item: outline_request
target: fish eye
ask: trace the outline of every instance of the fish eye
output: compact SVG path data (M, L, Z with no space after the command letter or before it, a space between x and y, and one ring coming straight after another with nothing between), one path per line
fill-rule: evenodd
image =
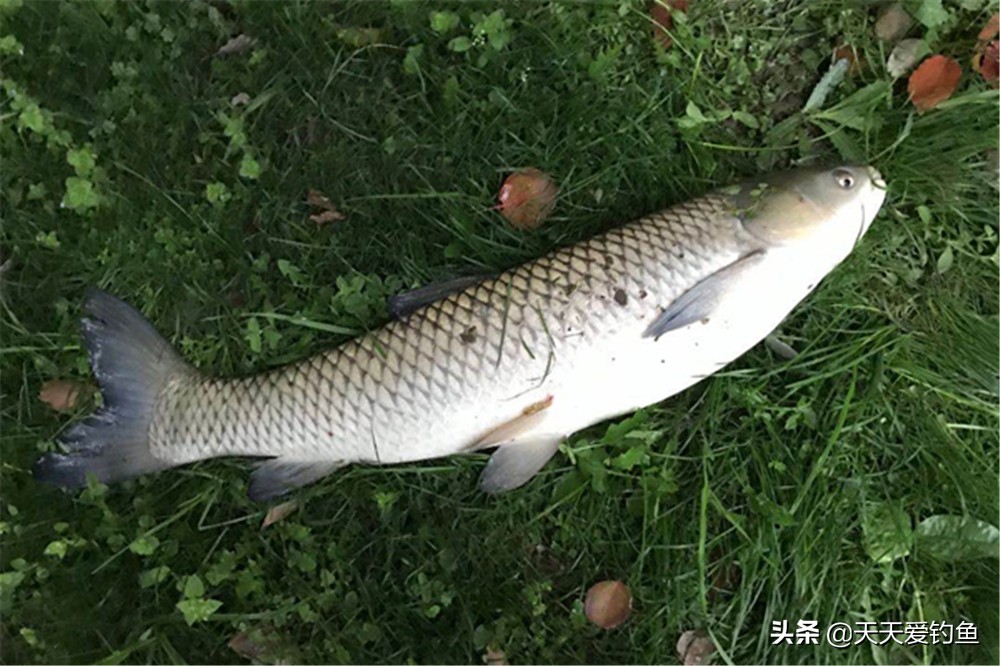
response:
M850 172L845 169L838 169L833 172L833 175L840 187L845 190L849 190L853 188L855 184L855 178Z

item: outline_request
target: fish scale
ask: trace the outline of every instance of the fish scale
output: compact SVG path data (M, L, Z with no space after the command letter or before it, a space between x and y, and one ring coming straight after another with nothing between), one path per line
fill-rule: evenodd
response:
M711 195L645 217L591 239L564 248L418 310L408 317L298 363L254 377L224 381L186 377L179 379L158 404L152 425L151 445L158 457L178 463L221 455L278 455L291 457L381 461L406 459L401 445L411 444L415 433L435 432L444 439L465 434L434 427L453 412L475 404L493 405L495 414L483 413L479 429L484 433L510 417L511 407L503 402L530 385L530 376L553 380L572 373L573 355L580 347L614 336L652 303L665 303L757 242L738 227L725 196ZM624 305L615 300L615 291L626 294ZM467 433L467 446L474 444L476 432Z
M867 230L885 197L885 185L874 168L844 166L831 169L802 169L768 177L676 205L461 289L469 280L418 290L390 304L396 320L331 350L278 369L245 378L208 378L186 363L139 313L109 294L90 290L84 306L83 334L105 403L98 412L69 429L60 441L70 452L46 454L36 464L37 478L71 488L85 485L88 473L107 483L219 455L270 457L252 474L250 496L262 500L316 480L343 464L409 462L494 447L480 486L489 493L521 486L544 466L564 437L591 424L661 401L719 370L770 333L851 250Z

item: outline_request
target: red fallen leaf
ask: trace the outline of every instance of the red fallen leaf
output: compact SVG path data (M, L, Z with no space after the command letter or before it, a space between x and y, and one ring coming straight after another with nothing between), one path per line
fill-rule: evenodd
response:
M55 379L44 382L38 398L57 412L70 412L75 408L81 397L87 396L92 392L93 388L75 381L62 379Z
M499 203L496 207L514 228L525 230L538 228L551 213L558 193L558 188L548 175L536 168L524 168L508 176L500 189L498 198Z
M959 63L949 57L939 54L927 58L911 75L908 82L908 90L910 98L917 110L921 112L931 109L950 98L957 88L962 71Z
M981 42L987 42L997 37L1000 32L1000 14L994 14L989 20L978 35L978 40Z
M669 49L672 45L672 39L668 32L672 27L672 10L686 13L689 8L689 0L655 0L651 6L649 11L650 15L654 22L653 33L655 39L662 45L664 49Z
M604 629L611 629L617 627L627 620L631 612L632 597L629 589L623 582L615 580L597 582L587 592L584 605L585 615L590 622Z
M983 53L976 58L976 68L984 78L988 82L996 89L1000 83L1000 41L995 40L988 45Z

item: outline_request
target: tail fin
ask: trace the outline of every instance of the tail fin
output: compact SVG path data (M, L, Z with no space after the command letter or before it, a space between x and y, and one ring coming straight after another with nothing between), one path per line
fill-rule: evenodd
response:
M126 303L98 289L89 289L86 296L82 329L89 353L91 368L102 390L103 406L86 420L72 427L59 441L69 450L69 454L46 454L35 464L35 478L42 482L65 487L84 487L89 473L102 482L112 483L173 466L152 455L149 447L148 432L155 404L162 390L172 378L197 372L184 362L152 325Z

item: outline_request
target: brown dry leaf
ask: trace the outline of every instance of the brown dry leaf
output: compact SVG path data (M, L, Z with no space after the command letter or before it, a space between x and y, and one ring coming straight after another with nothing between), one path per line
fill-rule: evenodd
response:
M715 646L711 639L704 631L689 630L682 633L677 643L676 647L678 658L687 666L697 666L709 663L715 651Z
M237 54L241 53L252 47L257 43L257 39L242 33L229 40L215 52L214 56L219 57Z
M232 637L227 643L228 647L241 657L248 660L257 661L267 652L266 647L256 642L245 632L240 632Z
M949 57L940 54L929 57L909 77L908 88L910 98L917 110L921 112L931 109L950 98L957 88L962 73L959 63Z
M880 13L874 27L876 36L881 40L889 42L894 42L902 38L913 25L913 20L903 7L899 3L895 3L884 8Z
M320 213L310 215L309 219L318 225L328 224L327 223L346 219L345 215L339 211L329 198L324 194L315 190L309 189L307 193L307 204L315 208L321 209Z
M273 625L265 624L234 635L227 643L228 647L241 657L254 663L267 664L278 664L295 663L289 659L288 646L282 642Z
M590 622L604 629L612 629L624 623L628 618L631 612L632 598L630 590L623 582L615 580L597 582L587 591L584 606L585 615Z
M319 226L324 225L328 223L345 219L345 216L341 213L337 211L324 211L320 213L311 215L310 214L309 219Z
M689 10L689 0L655 0L650 7L649 13L654 23L653 32L654 37L666 50L672 47L672 41L668 31L673 27L672 17L672 10L685 13Z
M271 507L266 514L260 529L263 530L269 526L282 520L295 511L298 507L298 502L295 500L290 500Z
M504 652L504 651L493 645L488 645L482 661L489 666L507 666L509 663Z
M848 64L847 73L848 76L853 76L860 72L862 68L856 49L852 46L847 44L841 44L836 47L833 56L833 63L842 60L847 60Z
M336 208L330 199L324 194L318 191L311 189L307 190L307 204L311 206L326 210L335 210Z
M1000 32L1000 14L994 14L989 20L978 35L978 40L981 42L987 42L997 37Z
M992 87L997 88L1000 81L1000 42L994 40L986 48L984 52L974 59L976 69Z
M550 214L555 204L558 188L548 175L536 168L526 168L509 175L501 187L498 198L499 202L497 208L514 228L524 230L537 229Z
M39 393L39 399L56 411L63 413L73 411L81 398L87 396L93 391L92 387L72 380L54 379L45 382Z

